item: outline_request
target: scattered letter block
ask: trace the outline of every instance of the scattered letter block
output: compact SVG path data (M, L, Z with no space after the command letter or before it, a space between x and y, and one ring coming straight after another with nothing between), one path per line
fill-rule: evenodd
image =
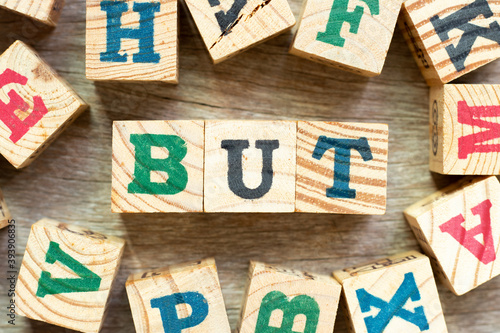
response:
M366 76L375 76L381 73L395 28L403 0L363 0L359 1L351 0L305 0L300 23L293 43L290 52L295 55L342 69Z
M239 53L257 44L273 37L291 28L295 23L295 18L286 0L185 0L214 63L218 63Z
M112 211L118 213L159 212L203 212L204 132L204 121L121 121L113 123L112 202Z
M238 332L243 333L266 332L333 332L336 315L340 297L341 288L340 284L330 277L317 275L271 266L261 263L251 262L246 294L242 309Z
M155 333L159 332L172 333L188 332L193 333L203 333L208 332L231 333L214 259L206 259L197 262L172 266L161 270L131 275L127 280L126 288L137 333Z
M28 165L68 126L88 107L85 103L67 83L37 55L35 51L22 42L18 41L13 44L0 57L0 152L15 168L21 168Z
M385 213L386 204L387 170L388 148L388 125L384 124L343 123L331 122L311 122L299 121L297 135L297 161L296 212L381 215Z
M345 303L346 314L349 318L349 325L354 333L398 333L402 332L409 333L425 332L440 333L446 333L447 329L429 259L425 256L415 251L405 253L380 260L371 263L334 272L335 278L342 284Z
M436 193L406 209L405 215L423 249L433 261L436 271L448 287L457 295L462 295L500 274L497 255L500 244L500 185L496 176L475 178L469 177Z
M56 26L58 20L64 5L65 0L0 0L0 8L10 10L50 26Z
M470 175L500 175L500 85L464 84L447 84L447 85L431 88L430 99L430 131L431 135L430 146L430 170L443 174Z
M178 83L177 37L177 0L126 0L122 1L108 0L87 0L86 55L86 77L91 80L151 81L160 81L170 83Z
M400 22L400 26L419 66L428 84L432 86L449 82L463 75L500 57L500 5L494 0L456 0L452 1L440 0L409 0L404 3Z
M0 229L6 227L8 224L8 222L11 218L11 216L8 208L5 202L5 200L2 192L0 189Z
M206 212L294 212L295 208L296 133L296 122L290 121L205 121L205 157L204 206Z
M107 236L85 229L51 220L45 219L36 223L32 226L16 287L16 295L15 299L19 314L34 319L82 332L98 332L103 322L108 297L119 266L124 247L124 241L118 238Z

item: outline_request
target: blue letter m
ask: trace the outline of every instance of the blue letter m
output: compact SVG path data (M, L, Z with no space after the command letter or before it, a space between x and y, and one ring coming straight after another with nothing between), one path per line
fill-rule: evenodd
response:
M363 288L356 290L356 294L359 302L362 313L369 312L372 307L380 310L376 316L369 316L364 318L368 333L382 333L393 318L398 317L417 326L422 331L429 330L429 325L425 315L423 306L414 307L414 313L403 308L409 299L413 302L419 301L421 297L415 281L413 273L406 273L402 283L391 300L387 302L370 294Z
M139 52L133 55L133 63L159 63L160 59L160 55L154 51L154 23L155 13L160 11L160 3L155 2L147 3L134 3L133 7L133 11L139 14L139 28L122 28L121 18L123 13L127 12L129 8L128 3L121 1L101 1L101 10L107 12L107 36L106 40L107 50L101 53L100 58L101 62L127 62L127 53L119 54L122 39L135 39L139 40Z

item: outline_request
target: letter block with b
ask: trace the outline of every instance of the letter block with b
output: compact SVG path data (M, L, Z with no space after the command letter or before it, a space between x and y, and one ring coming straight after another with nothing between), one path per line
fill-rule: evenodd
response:
M210 258L196 262L175 265L158 270L134 274L129 277L126 284L126 288L137 333L182 333L186 332L195 333L215 332L220 333L231 333L214 259Z
M385 213L386 205L388 143L388 124L350 123L324 122L313 122L299 121L297 133L297 175L296 212L381 215Z
M290 121L205 121L205 171L204 190L205 196L204 207L206 212L294 212L295 206L296 135L296 122Z
M203 212L204 140L204 121L121 121L113 123L112 196L112 212L120 213L161 212Z
M421 246L429 257L433 260L435 270L450 290L458 295L464 294L500 274L497 255L500 244L500 184L496 176L471 178L467 177L455 184L451 185L416 203L405 210L405 215Z
M299 332L310 333L333 332L340 297L341 285L331 277L296 271L281 267L273 266L257 262L251 262L245 298L242 308L238 332L243 333Z
M214 63L218 63L246 50L279 34L291 28L296 22L287 0L185 0L187 5L196 24L212 59Z
M462 175L500 175L500 85L470 84L447 84L442 86L431 88L430 97L430 170L441 174Z
M86 67L86 77L91 80L154 81L159 81L169 83L177 83L178 79L177 0L87 0Z
M407 333L430 332L446 333L447 329L429 259L415 250L372 262L334 272L334 277L342 284L344 299L343 305L348 321L348 325L353 333Z
M0 152L15 168L22 168L27 166L68 126L85 110L88 106L67 83L46 63L39 56L33 49L20 41L16 41L0 57Z
M299 26L290 50L292 54L328 65L369 77L379 75L382 70L393 35L403 0L309 0L305 1Z
M432 86L447 83L463 75L500 57L500 5L494 0L456 0L452 1L434 0L409 0L404 3L401 18L399 25L428 84Z
M81 332L99 332L105 317L107 301L118 270L125 243L122 239L97 233L87 229L47 219L43 219L32 226L16 286L16 294L15 299L19 314L23 316Z

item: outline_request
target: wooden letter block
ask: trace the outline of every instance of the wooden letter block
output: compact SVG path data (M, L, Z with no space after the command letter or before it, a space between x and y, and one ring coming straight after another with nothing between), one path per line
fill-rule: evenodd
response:
M72 88L29 47L20 40L13 44L0 57L0 152L15 168L21 168L28 165L68 126L88 107Z
M306 0L297 32L291 48L290 53L301 57L366 76L375 76L381 73L395 28L403 0L364 0L360 1L348 0Z
M429 85L438 85L449 82L463 75L500 57L500 5L497 1L489 0L408 0L403 4L402 15L399 24L417 62L426 80Z
M98 332L103 322L108 297L119 266L124 247L124 241L118 238L107 236L82 228L47 219L44 219L32 225L16 288L16 295L15 299L19 315L82 332Z
M419 332L446 333L447 329L429 259L416 251L412 251L379 260L363 265L334 272L335 278L342 284L349 325L354 333L415 333Z
M0 8L12 11L43 23L50 26L56 26L62 10L64 6L64 0L0 0Z
M299 121L297 139L297 165L296 212L383 215L386 209L387 165L388 153L388 125L384 124L321 122L311 122Z
M121 1L109 0L87 0L86 57L86 77L91 80L151 81L160 81L168 83L178 83L177 34L177 0L125 0Z
M178 265L152 272L146 272L132 275L127 279L126 288L137 333L156 333L160 332L171 333L204 333L208 332L231 333L214 259L206 259L197 262Z
M204 207L206 212L294 212L295 208L296 130L297 122L289 121L205 121L205 156Z
M214 63L218 63L235 55L242 52L246 49L273 37L291 28L295 23L295 18L286 0L186 0L189 9Z
M112 199L112 211L118 213L159 212L203 212L204 136L204 121L120 121L113 124Z
M340 297L341 288L340 284L330 277L305 273L255 262L251 262L246 294L242 308L238 332L243 333L266 332L333 332L336 315Z
M500 274L500 267L497 255L500 244L500 184L495 176L473 178L469 177L440 191L417 203L405 210L405 215L419 242L426 253L433 260L435 270L440 276L445 284L457 295L462 295Z
M1 229L7 226L10 219L11 219L11 215L5 201L2 191L0 189L0 229Z
M431 88L430 99L430 131L431 135L430 146L430 170L443 174L466 175L496 175L500 173L500 85L448 84L447 85Z

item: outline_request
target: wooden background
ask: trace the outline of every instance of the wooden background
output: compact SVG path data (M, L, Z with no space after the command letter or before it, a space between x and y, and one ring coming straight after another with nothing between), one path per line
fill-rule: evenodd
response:
M28 42L70 83L92 107L86 112L31 165L24 170L17 171L0 157L0 187L17 222L17 264L20 264L31 224L44 216L85 226L97 231L124 237L127 245L102 332L135 332L125 289L125 281L129 274L152 268L215 255L231 326L235 328L243 294L249 260L253 259L329 275L333 270L419 247L402 214L405 207L459 178L432 174L428 171L428 89L399 31L395 35L383 73L378 78L368 79L313 63L287 54L292 37L290 31L217 66L212 65L201 39L183 4L180 4L180 82L178 86L154 84L95 83L85 80L85 0L68 0L57 29L50 31L27 19L8 13L0 12L0 49L2 53L16 38ZM196 214L116 215L110 213L111 169L111 125L113 120L136 120L140 119L295 119L389 123L390 132L388 190L388 213L384 216L316 215L308 214ZM438 284L449 332L500 332L500 277L458 298ZM7 324L7 307L6 255L7 233L5 228L0 233L0 332L70 332L64 329L17 316L15 328ZM464 77L459 82L493 83L500 74L500 62L495 62ZM344 316L340 313L335 332L345 332ZM291 5L297 18L302 1L292 0Z

